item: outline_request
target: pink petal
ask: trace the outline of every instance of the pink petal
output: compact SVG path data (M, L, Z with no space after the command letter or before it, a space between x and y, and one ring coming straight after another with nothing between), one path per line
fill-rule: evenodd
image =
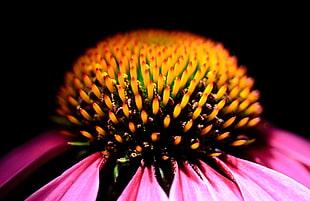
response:
M101 167L105 160L98 151L97 152L89 156L72 167L66 171L61 175L43 187L26 199L26 201L35 201L39 200L52 201L57 201L61 200L64 201L86 201L95 201L96 199L99 187L99 172Z
M205 163L201 161L200 162L200 171L201 171L203 175L201 176L208 188L210 192L214 195L213 198L215 200L228 200L232 201L235 200L237 201L242 200L242 196L240 191L237 185L232 181L228 179L220 174L215 170Z
M273 128L267 130L268 138L268 144L272 147L276 148L280 151L295 159L300 161L308 165L306 166L310 167L310 156L309 158L310 150L310 141L302 137L287 131L279 129Z
M254 150L250 152L255 162L277 171L290 177L307 187L310 188L310 175L309 166L307 169L304 164L293 158L284 153L280 152L278 149L270 147L266 147L265 149Z
M190 167L188 163L184 163L184 167L182 167L182 169L177 166L175 175L172 184L169 195L169 199L171 200L186 201L209 200L216 200L217 196L215 191L209 190L210 186L211 185L206 184L204 179L200 178L198 174L196 173L192 167Z
M0 194L7 192L23 180L27 176L34 171L41 165L56 156L62 153L66 150L66 142L64 138L60 134L56 132L48 132L11 151L0 160Z
M266 137L267 141L267 145L261 148L249 150L249 152L252 157L254 161L267 167L273 169L282 173L294 179L309 188L310 188L310 160L309 156L310 152L310 141L295 134L280 129L274 128L269 128L264 130Z
M234 156L227 155L225 162L221 161L218 158L217 160L219 164L226 172L232 176L239 187L245 200L255 200L259 201L264 200L296 200L303 201L310 200L310 190L304 186L292 179L284 175L273 170L257 164L241 159L233 157Z
M155 177L155 173L153 167L147 168L149 167L139 167L136 173L131 180L118 199L118 201L163 201L167 200L168 201L168 197L167 196L161 187L158 183Z

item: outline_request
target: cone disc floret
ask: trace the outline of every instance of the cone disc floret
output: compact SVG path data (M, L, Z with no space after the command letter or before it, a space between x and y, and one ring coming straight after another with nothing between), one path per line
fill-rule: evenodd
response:
M126 162L137 159L153 163L160 161L185 160L192 158L220 156L224 151L235 147L244 146L254 141L247 131L259 122L262 109L258 101L259 95L258 90L253 90L254 80L246 75L246 67L238 66L236 57L230 55L223 45L201 36L186 32L178 31L150 30L138 30L125 33L121 33L99 42L96 47L88 49L84 55L79 57L74 64L72 71L66 74L64 84L60 89L57 98L58 106L57 113L68 120L71 124L62 132L71 138L71 144L86 144L101 152L108 157L113 157L119 162Z

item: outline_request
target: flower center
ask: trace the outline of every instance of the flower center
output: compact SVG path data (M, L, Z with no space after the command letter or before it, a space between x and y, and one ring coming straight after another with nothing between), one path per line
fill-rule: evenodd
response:
M245 131L259 122L262 109L258 101L259 92L253 89L254 80L246 75L246 67L239 67L236 58L229 55L228 51L220 44L199 36L190 33L158 30L138 30L108 38L100 43L95 47L87 50L86 54L80 57L73 66L72 72L68 72L65 77L65 82L58 94L58 114L68 119L71 123L64 133L74 138L70 144L87 144L106 155L116 157L118 161L124 162L139 158L146 161L173 160L185 159L190 157L209 156L218 156L229 147L243 146L250 143L254 140Z

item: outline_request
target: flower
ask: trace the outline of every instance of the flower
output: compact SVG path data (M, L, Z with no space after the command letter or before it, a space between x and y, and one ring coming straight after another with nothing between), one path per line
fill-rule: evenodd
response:
M25 169L32 170L33 165L47 153L52 156L59 154L68 149L64 144L66 138L68 146L80 148L88 155L50 182L29 196L26 200L216 200L310 200L310 193L308 180L310 164L307 154L309 150L309 142L299 137L267 125L261 119L262 107L259 102L259 91L254 89L254 79L246 75L246 68L237 64L237 60L221 44L189 32L157 30L150 29L133 31L109 37L98 43L96 47L88 49L86 53L77 60L72 71L66 74L64 84L60 89L57 98L59 121L64 124L60 132L64 138L56 137L53 133L41 138L40 143L33 141L2 159L0 183L2 189L11 190L11 181L23 178ZM42 146L42 152L32 155L34 146ZM5 174L13 163L18 163L9 175ZM20 161L15 161L24 154L29 154ZM54 136L55 142L46 136ZM292 168L296 168L301 175L297 174Z
M310 142L299 136L284 130L275 128L270 126L263 129L262 135L265 139L265 142L258 143L248 150L248 151L251 156L251 160L265 166L275 170L288 176L294 179L304 185L308 188L310 188L309 174L309 170L310 162L308 155L310 152Z
M65 152L67 149L66 144L66 140L62 136L57 133L51 131L46 133L45 133L40 136L10 152L4 157L0 161L0 188L0 194L3 196L8 192L12 190L23 180L30 174L38 168L43 164L52 159L58 155Z

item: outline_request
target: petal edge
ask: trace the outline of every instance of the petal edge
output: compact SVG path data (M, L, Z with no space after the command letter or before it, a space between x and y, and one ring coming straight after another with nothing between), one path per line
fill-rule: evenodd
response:
M34 193L25 200L28 201L34 201L38 200L53 201L60 201L58 200L67 201L75 200L78 201L82 201L86 200L91 201L95 201L99 187L99 171L101 167L105 160L98 151L97 152L87 157L67 170L61 175L50 182Z

